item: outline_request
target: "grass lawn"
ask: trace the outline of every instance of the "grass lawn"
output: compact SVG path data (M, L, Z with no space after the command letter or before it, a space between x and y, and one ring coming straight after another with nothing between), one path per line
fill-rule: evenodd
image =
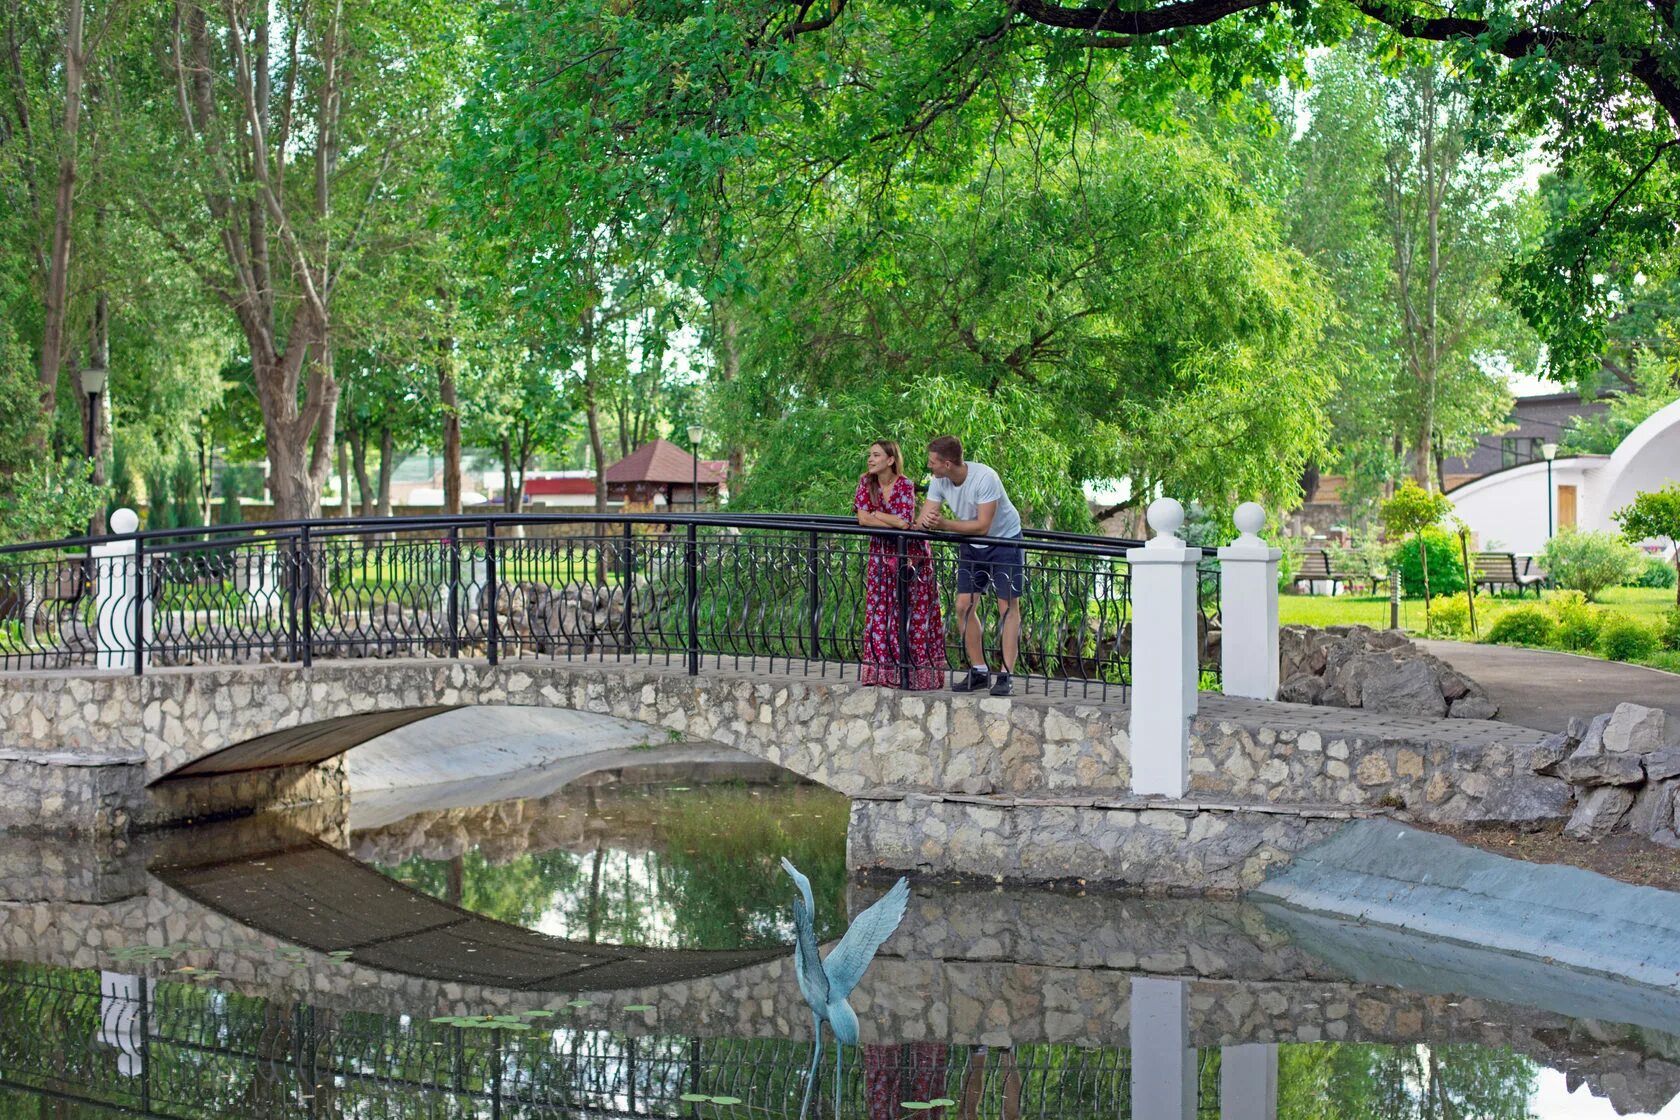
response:
M1350 595L1325 596L1321 595L1281 594L1279 600L1280 625L1307 625L1317 627L1342 624L1362 624L1377 628L1387 628L1390 620L1390 602L1388 596ZM1402 630L1421 629L1423 624L1423 604L1421 599L1402 600L1400 618Z

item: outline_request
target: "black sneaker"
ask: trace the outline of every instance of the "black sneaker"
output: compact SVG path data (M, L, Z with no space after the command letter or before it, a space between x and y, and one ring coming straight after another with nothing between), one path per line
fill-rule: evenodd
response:
M1010 672L1005 671L999 671L989 693L993 696L1009 696L1012 692L1012 684Z
M952 691L963 692L980 691L987 687L991 680L990 673L986 670L972 669L965 679L956 680L951 686Z

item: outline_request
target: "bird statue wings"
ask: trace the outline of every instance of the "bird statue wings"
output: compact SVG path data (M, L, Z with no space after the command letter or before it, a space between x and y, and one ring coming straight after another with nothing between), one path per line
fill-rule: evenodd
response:
M781 864L800 891L794 902L796 974L801 991L812 1011L814 1046L812 1062L801 1116L807 1111L820 1060L822 1023L827 1023L837 1042L836 1117L840 1106L840 1044L857 1042L857 1019L847 1000L879 949L902 922L909 896L909 882L901 877L887 893L858 916L825 961L819 954L814 925L814 902L809 879L784 857Z

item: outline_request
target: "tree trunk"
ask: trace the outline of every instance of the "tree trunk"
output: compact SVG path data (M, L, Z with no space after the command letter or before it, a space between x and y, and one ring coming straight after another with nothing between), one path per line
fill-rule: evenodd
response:
M513 482L512 447L509 438L505 431L500 435L499 446L503 485L503 504L504 512L513 513L518 512L518 506L515 501Z
M518 453L515 462L515 476L513 484L513 492L515 500L513 510L517 511L522 508L526 477L531 463L532 432L531 422L528 416L521 418L518 424L519 438L517 446Z
M380 461L378 477L378 517L388 517L392 516L391 487L392 475L395 467L394 438L393 430L387 425L380 432Z
M741 362L739 336L739 323L729 303L724 299L713 306L717 321L719 340L719 367L722 380L726 385L734 382L738 376ZM727 479L739 479L744 473L744 449L735 443L727 449L728 468Z
M604 446L601 431L597 395L595 353L595 308L591 306L584 311L583 342L585 370L583 386L588 435L595 471L596 513L607 512L607 488L605 479Z
M58 380L63 357L64 330L67 311L75 183L77 171L77 142L81 113L81 94L85 71L83 48L84 9L82 0L68 0L64 57L65 101L51 253L45 296L43 331L39 370L41 425L37 439L39 450L46 450L56 409Z
M454 340L448 336L438 341L437 370L442 411L444 468L443 472L444 514L459 515L462 511L462 495L461 432L455 375ZM440 298L445 294L440 290Z
M367 435L365 431L354 430L347 434L347 442L350 446L361 506L361 517L374 517L377 498L369 478L367 464Z

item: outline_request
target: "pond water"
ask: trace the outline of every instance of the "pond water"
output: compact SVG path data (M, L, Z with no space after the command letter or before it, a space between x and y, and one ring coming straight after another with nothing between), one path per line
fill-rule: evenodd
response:
M763 768L627 767L600 773L539 797L427 808L410 797L359 797L347 818L325 810L185 830L107 846L4 840L0 853L0 1065L0 1117L797 1117L806 1085L810 1025L789 964L792 888L776 863L785 854L813 878L820 939L832 940L886 885L847 876L845 799ZM870 1120L902 1117L1485 1118L1680 1117L1680 1001L1656 992L1247 905L918 884L905 919L854 994L866 1044L844 1050L841 1112ZM834 1047L828 1044L810 1116L833 1116Z

